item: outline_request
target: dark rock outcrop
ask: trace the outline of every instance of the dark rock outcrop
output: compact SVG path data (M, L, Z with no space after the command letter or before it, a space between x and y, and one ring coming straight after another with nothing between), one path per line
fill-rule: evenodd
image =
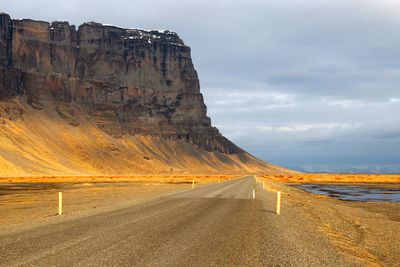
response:
M21 20L12 20L9 15L2 13L0 17L0 100L17 96L24 96L31 105L42 106L49 102L77 105L89 115L101 129L116 137L126 134L139 135L149 135L174 140L184 140L208 151L218 151L232 155L243 151L221 135L217 129L211 126L211 122L206 113L206 108L200 89L198 77L192 62L189 47L185 45L176 33L168 31L148 31L132 29L124 29L92 22L81 25L78 29L66 22L59 21L50 23L25 19Z

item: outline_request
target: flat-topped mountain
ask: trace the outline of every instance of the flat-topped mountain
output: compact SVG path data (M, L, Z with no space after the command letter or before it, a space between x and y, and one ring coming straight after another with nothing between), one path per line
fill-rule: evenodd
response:
M253 157L222 136L216 128L211 125L200 89L198 76L191 59L190 50L176 33L168 31L125 29L93 22L85 23L77 28L67 22L59 21L51 23L26 19L14 20L2 12L0 19L0 165L0 175L55 174L119 174L149 172L239 172L243 171L266 172L276 169L275 167Z

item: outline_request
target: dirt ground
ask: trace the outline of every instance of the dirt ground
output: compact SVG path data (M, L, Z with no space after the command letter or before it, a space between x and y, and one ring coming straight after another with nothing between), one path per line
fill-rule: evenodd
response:
M343 201L326 196L311 194L287 184L264 178L258 179L265 182L265 186L267 193L276 194L276 191L282 191L282 210L287 206L295 207L302 211L303 215L308 217L316 222L321 232L326 235L339 252L365 261L367 266L400 266L400 203L372 202L361 202ZM398 188L400 184L391 184Z
M45 176L23 177L8 177L0 178L0 225L16 224L56 215L58 211L58 192L63 192L63 213L70 213L112 205L126 201L140 200L177 191L191 189L193 181L196 185L222 181L239 177L238 175L205 175L191 176L187 175L149 176L137 175L139 176Z
M63 213L68 214L117 204L126 201L134 202L145 200L152 197L178 191L191 189L191 183L172 184L150 183L40 183L20 184L0 184L0 226L5 225L23 223L57 215L58 209L58 192L63 192Z
M84 180L77 178L70 178L50 177L39 183L35 179L15 178L10 181L2 179L0 185L0 226L34 221L48 217L57 216L58 202L58 191L63 192L64 200L64 213L73 214L86 210L95 210L125 203L132 204L147 200L153 197L184 190L189 190L192 186L191 182L195 180L197 186L210 182L216 182L234 178L234 176L170 176L167 181L160 182L160 177L136 177L132 178L122 177L88 177ZM307 217L314 221L322 234L326 235L339 252L364 260L371 266L399 266L400 254L400 203L370 202L363 203L343 201L324 196L307 193L293 186L280 177L259 177L258 179L265 182L266 193L276 194L277 189L282 191L282 211L288 206L298 208L302 215ZM334 182L328 179L336 176L326 176L321 179L314 175L306 178L298 176L304 182ZM362 178L342 176L340 182L357 181ZM391 176L386 181L394 184L398 176ZM368 180L376 182L376 178ZM381 178L383 176L372 176Z

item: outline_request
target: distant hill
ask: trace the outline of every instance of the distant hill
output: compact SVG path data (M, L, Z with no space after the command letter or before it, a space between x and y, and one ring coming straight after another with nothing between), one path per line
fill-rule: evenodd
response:
M292 166L292 169L302 172L320 173L324 172L329 173L349 173L372 174L400 174L400 165L305 165L303 166Z

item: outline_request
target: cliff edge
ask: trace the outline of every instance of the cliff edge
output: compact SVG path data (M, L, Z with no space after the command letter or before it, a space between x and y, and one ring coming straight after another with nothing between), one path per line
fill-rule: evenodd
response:
M253 157L222 136L216 128L211 125L200 89L198 76L191 59L190 50L176 33L168 31L125 29L93 22L85 23L77 28L65 21L47 22L26 19L12 20L8 14L0 13L0 168L0 175L22 175L31 173L46 174L67 174L72 173L105 174L146 172L146 166L154 168L160 172L178 170L182 172L200 171L211 172L270 171L278 168ZM169 159L164 149L170 150L169 154L180 153L182 159L189 157L188 162ZM125 167L101 167L104 163L119 166L114 160L124 158ZM82 153L86 154L87 162L82 162ZM50 168L40 167L44 163L49 164ZM161 161L152 165L151 159ZM130 146L130 142L136 143L135 148Z

